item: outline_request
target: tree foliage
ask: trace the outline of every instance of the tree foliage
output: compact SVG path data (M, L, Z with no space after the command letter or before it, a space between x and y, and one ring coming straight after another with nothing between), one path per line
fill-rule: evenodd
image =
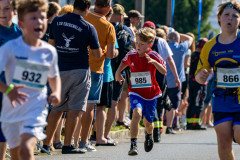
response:
M198 21L199 1L197 0L175 0L174 21L174 25L173 25L176 30L182 33L191 32L195 34L196 36L198 33ZM166 23L167 4L167 0L145 0L145 21L149 20L152 21L156 24L160 24L165 25ZM212 28L210 23L208 20L208 18L212 9L214 4L214 0L202 0L202 12L201 33L201 37L202 37L206 36L208 31ZM127 13L130 9L134 9L135 5L134 7L135 0L114 0L114 3L118 3L123 5Z

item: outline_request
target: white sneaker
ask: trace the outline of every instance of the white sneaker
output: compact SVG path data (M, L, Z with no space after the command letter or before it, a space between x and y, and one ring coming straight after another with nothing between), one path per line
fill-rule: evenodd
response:
M80 141L79 143L79 147L78 148L83 152L87 152L87 150L84 143Z
M85 145L84 143L80 141L79 144L79 149L82 149L88 151L88 152L97 151L92 145L91 142L88 141Z

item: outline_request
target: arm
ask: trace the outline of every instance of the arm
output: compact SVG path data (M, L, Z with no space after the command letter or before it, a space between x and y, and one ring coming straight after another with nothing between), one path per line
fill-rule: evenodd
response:
M167 62L171 70L171 71L175 78L175 83L177 87L178 85L178 90L182 89L181 88L181 85L178 75L174 60L173 61L172 56L168 57L167 58Z
M149 63L153 64L160 73L164 75L165 73L166 75L167 70L166 69L163 65L158 62L150 57L149 55L145 53L146 59L147 57L148 63Z
M186 55L184 61L184 68L186 68L190 67L190 56L188 55Z
M203 70L199 71L195 77L196 81L201 84L204 84L206 81L209 75L209 71L205 69L201 69Z
M50 87L52 91L51 95L49 96L49 100L48 100L50 104L53 104L51 105L56 106L60 104L61 100L61 80L59 76L57 76L53 78L48 78L48 80Z
M19 89L26 87L23 85L17 85L8 93L8 97L13 108L17 108L16 107L15 101L19 104L21 105L28 100L29 95L28 95L25 93L19 91ZM0 80L0 92L5 93L6 93L6 92L9 87L9 86L4 83Z
M96 49L91 49L93 55L96 59L100 59L102 55L102 49L100 48Z
M48 43L55 47L55 43L54 39L50 39L49 38Z
M125 80L121 74L121 71L125 69L127 66L127 65L122 62L121 63L118 68L115 74L115 81L117 81L121 84L123 83L121 82Z
M180 37L181 40L185 41L189 41L189 46L191 46L193 42L193 38L192 37L185 34L183 34L179 33Z
M106 57L110 59L113 59L114 58L118 55L118 51L116 51L115 46L115 44L107 44L107 50Z

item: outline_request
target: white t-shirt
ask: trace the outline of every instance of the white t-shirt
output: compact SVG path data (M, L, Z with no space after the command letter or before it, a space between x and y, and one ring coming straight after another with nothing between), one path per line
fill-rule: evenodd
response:
M165 62L167 58L173 55L173 53L168 44L164 39L159 37L158 40L158 45L157 45L160 56L162 57Z
M14 40L8 42L0 48L0 71L5 70L6 81L8 85L12 83L15 84L25 84L26 87L19 90L29 95L28 101L21 106L16 102L16 108L13 108L10 103L8 96L4 94L3 104L1 114L0 121L5 122L11 123L18 122L23 120L32 119L40 119L44 124L46 120L41 118L47 115L47 107L46 109L47 101L47 89L45 83L48 78L53 78L59 75L58 63L57 58L57 53L55 48L49 44L41 40L41 45L38 47L34 47L30 46L24 42L22 36Z

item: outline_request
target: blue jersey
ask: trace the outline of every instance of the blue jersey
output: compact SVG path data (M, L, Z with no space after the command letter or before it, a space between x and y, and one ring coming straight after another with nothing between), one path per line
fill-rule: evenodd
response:
M88 69L89 67L89 52L88 47L89 45L91 49L96 49L100 48L100 47L96 30L93 25L92 25L84 20L82 16L72 13L68 13L68 14L55 17L51 25L50 30L49 39L53 39L55 42L55 46L57 50L58 54L58 62L60 71L64 71L76 69Z
M1 46L8 41L16 38L20 36L21 34L22 36L22 33L19 27L18 27L14 22L12 27L5 27L0 25L0 46Z
M240 34L238 34L238 38L236 40L229 44L222 44L218 42L219 35L207 42L204 46L202 50L200 55L200 59L198 63L198 67L196 72L195 75L200 71L203 69L207 69L207 70L213 67L214 71L214 80L212 84L213 100L213 111L220 112L239 112L240 110L240 88L234 88L222 87L218 86L217 72L218 68L227 68L231 70L231 69L240 67L240 54L239 50L240 44Z

